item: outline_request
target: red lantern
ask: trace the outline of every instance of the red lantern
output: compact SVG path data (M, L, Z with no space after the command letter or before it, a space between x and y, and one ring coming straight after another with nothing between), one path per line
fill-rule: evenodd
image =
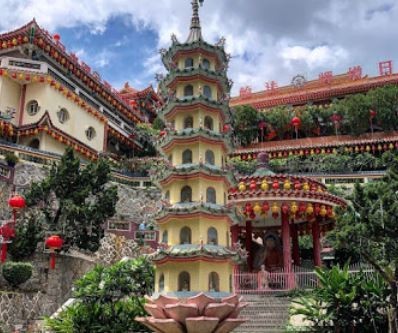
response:
M226 133L230 131L230 126L227 124L226 123L223 127L223 132Z
M252 189L252 191L256 190L257 186L255 179L254 181L253 179L250 183L249 187L251 191Z
M377 115L377 112L375 110L371 109L370 108L369 113L370 119L374 119Z
M262 206L262 212L265 214L267 214L270 209L269 203L268 202L264 202Z
M52 235L46 239L45 244L50 250L51 251L50 256L50 267L51 269L55 269L55 250L60 250L62 247L64 241L63 240L60 236L56 235Z
M15 230L12 224L13 223L8 223L0 227L0 234L3 238L3 242L1 246L1 253L0 258L1 256L1 261L3 264L6 260L9 240L14 237L15 237Z
M297 117L293 117L292 121L291 119L291 123L297 130L301 125L301 119Z
M274 180L273 185L272 183L272 187L274 190L278 190L279 188L279 181L278 180Z
M294 184L295 191L296 190L300 190L301 188L301 183L298 181L297 180Z
M25 199L21 196L19 195L15 195L9 199L8 203L11 208L15 210L16 209L21 209L25 207L26 205Z
M289 212L289 205L287 204L283 204L281 209L283 214L288 214Z

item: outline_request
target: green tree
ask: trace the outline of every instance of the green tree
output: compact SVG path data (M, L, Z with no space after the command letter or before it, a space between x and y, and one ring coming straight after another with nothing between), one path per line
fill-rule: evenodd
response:
M338 217L335 232L330 236L334 240L336 248L343 248L349 250L354 254L358 254L369 263L370 263L390 287L391 291L391 296L389 299L389 314L390 332L394 333L398 333L397 316L397 309L398 257L398 244L397 240L398 234L398 158L390 156L385 158L390 158L389 168L382 182L372 183L362 186L356 184L348 209Z
M398 129L398 119L397 115L398 107L398 87L395 85L390 85L388 86L382 87L374 89L368 92L368 96L373 107L377 113L377 115L375 119L375 123L379 125L385 130L394 130Z
M154 269L150 261L145 258L138 258L133 260L122 261L110 267L98 266L75 283L74 295L76 302L64 310L55 318L46 318L46 326L56 333L103 333L107 332L118 333L145 331L150 331L133 320L137 316L145 316L146 314L143 306L145 302L143 296L152 292L154 280Z
M152 128L159 131L163 130L165 128L165 124L163 120L158 116L158 118L157 116L153 122L152 127Z
M36 209L44 220L47 229L59 231L64 239L66 248L73 246L92 251L97 250L104 233L103 224L107 219L115 214L115 207L117 200L117 187L107 185L110 180L110 168L107 162L102 159L82 167L78 158L74 156L73 150L68 148L59 163L53 165L47 178L39 183L34 183L26 197L28 206Z
M288 106L279 106L272 109L266 113L265 117L266 121L276 132L279 139L284 139L287 132L291 131L291 121L294 116L293 109Z
M240 141L242 146L246 146L250 144L257 138L258 134L258 129L259 115L256 109L252 107L247 105L238 106L233 113L234 126L235 134Z

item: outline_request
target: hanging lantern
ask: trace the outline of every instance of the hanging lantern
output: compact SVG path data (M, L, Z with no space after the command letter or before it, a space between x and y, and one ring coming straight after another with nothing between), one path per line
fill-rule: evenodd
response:
M256 190L257 185L255 180L253 180L250 182L249 189L252 191Z
M3 242L1 245L1 251L0 258L1 256L1 261L3 264L6 260L9 240L14 237L15 237L15 229L12 224L13 223L7 223L0 227L0 234L3 238Z
M327 210L325 206L326 205L322 205L320 208L319 214L321 217L325 217L327 214Z
M283 214L288 214L289 210L289 205L285 203L284 203L281 208Z
M333 208L329 206L327 208L327 216L331 218L333 214Z
M250 214L249 218L252 220L254 220L256 217L256 215L253 210Z
M294 201L291 205L290 210L293 215L295 215L298 211L299 208L298 207L297 203L295 202Z
M64 241L63 240L60 236L56 235L51 235L53 236L48 237L45 242L46 247L49 248L50 252L50 267L51 269L55 269L56 258L55 255L55 250L60 250L62 247Z
M308 215L312 215L314 213L314 209L312 204L310 202L307 206L306 210L306 214Z
M246 189L246 184L244 182L240 182L238 186L238 188L240 192L244 192Z
M290 190L291 188L291 183L289 179L287 179L284 181L283 188L286 190Z
M369 111L369 115L370 119L374 119L377 115L377 112L375 110L371 109Z
M305 191L309 191L310 190L310 186L309 186L308 182L305 182L303 185L302 189Z
M298 129L301 125L301 119L297 117L293 117L291 121L291 123L295 129Z
M261 184L261 190L263 191L267 191L269 190L269 186L266 180L263 180Z
M269 209L270 211L270 207L268 203L269 202L264 202L262 206L262 211L264 214L268 214Z
M277 203L273 203L271 210L272 214L272 217L275 219L277 219L279 215L279 207Z
M300 190L301 188L301 183L298 181L297 180L294 184L295 191L296 190Z
M247 216L249 216L252 212L253 214L253 208L251 204L252 203L247 203L245 206L244 210L244 214Z
M321 209L318 203L317 205L316 203L314 211L316 216L320 215L320 211Z
M274 190L278 190L279 188L279 181L278 180L274 180L273 185L272 183L272 187Z
M21 209L25 207L26 206L26 202L24 198L22 196L18 195L15 195L9 199L8 202L9 206L13 209Z
M260 215L262 211L262 208L259 203L256 203L253 208L253 210L256 215Z
M299 208L299 212L300 214L304 214L306 211L306 204L304 203L300 203Z

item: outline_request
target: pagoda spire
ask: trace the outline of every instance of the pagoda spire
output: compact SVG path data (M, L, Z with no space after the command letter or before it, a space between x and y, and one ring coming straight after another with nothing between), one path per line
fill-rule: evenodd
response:
M190 33L187 40L187 43L191 43L203 40L200 21L199 12L199 3L200 1L201 5L203 4L203 0L192 0L191 5L192 3L193 14L191 22Z

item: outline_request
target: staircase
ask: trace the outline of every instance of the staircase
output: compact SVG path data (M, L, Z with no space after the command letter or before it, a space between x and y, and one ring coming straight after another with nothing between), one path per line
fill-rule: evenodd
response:
M241 313L241 317L246 318L247 322L242 325L235 330L234 333L281 333L285 332L285 328L289 319L289 308L291 299L286 295L282 293L269 293L271 294L257 295L245 295L243 300L250 304Z

